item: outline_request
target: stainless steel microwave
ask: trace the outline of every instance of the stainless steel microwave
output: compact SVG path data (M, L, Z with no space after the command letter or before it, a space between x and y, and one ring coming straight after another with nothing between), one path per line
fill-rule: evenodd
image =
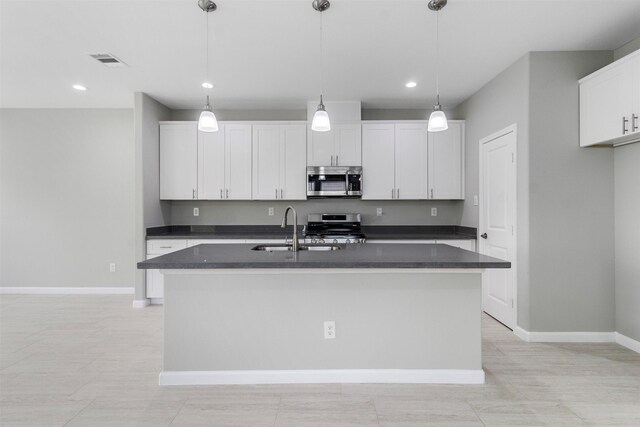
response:
M338 166L324 167L307 167L307 197L312 198L336 197L355 198L360 198L362 195L362 167L358 166Z

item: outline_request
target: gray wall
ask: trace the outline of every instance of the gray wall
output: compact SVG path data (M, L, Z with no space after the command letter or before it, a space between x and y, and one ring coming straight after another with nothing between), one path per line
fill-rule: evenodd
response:
M290 201L206 201L197 202L187 201L172 201L172 221L173 225L212 224L280 224L285 210L289 204L295 207L299 217L299 223L306 223L306 214L311 213L328 213L341 212L350 213L354 212L363 214L363 225L397 224L421 225L432 224L459 225L462 212L462 202L458 201L378 201L334 200L320 199L322 200ZM430 211L431 207L438 207L438 216L432 217ZM193 207L199 207L200 217L193 217ZM383 210L383 217L377 217L375 210L380 206ZM275 207L274 216L268 216L268 207Z
M616 331L635 340L640 341L640 252L638 248L640 243L640 224L638 220L640 211L640 142L629 145L614 148L615 224L615 263Z
M159 201L159 120L170 120L171 110L166 107L144 93L134 93L134 100L135 179L135 261L145 260L146 251L146 229L149 227L167 225L171 224L171 207L169 202ZM145 298L145 272L141 270L135 270L135 300L141 300Z
M517 178L518 204L517 220L518 316L518 326L529 329L529 253L528 213L529 193L528 129L529 125L529 55L526 55L505 70L458 107L454 114L466 121L465 174L465 191L466 195L461 224L477 227L479 219L478 206L473 206L473 196L479 194L479 140L514 124L517 124L517 163L518 171Z
M1 154L0 186L1 190L0 231L1 237L0 282L2 286L87 286L134 286L134 166L133 109L4 109L0 111ZM117 263L117 272L109 273L110 262Z
M529 152L530 174L530 237L529 242L530 264L530 331L613 331L615 314L613 253L614 249L613 152L611 148L579 148L579 93L578 80L611 62L612 51L595 52L535 52L530 54L530 117Z
M614 50L613 60L617 60L639 49L640 49L640 37L639 37Z

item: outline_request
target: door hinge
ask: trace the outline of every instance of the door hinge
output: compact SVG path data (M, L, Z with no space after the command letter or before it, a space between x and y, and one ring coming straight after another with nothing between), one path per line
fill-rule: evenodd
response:
M511 154L512 159L512 163L516 162L515 161L515 156L513 152Z
M514 308L514 300L512 297L511 302L511 308Z

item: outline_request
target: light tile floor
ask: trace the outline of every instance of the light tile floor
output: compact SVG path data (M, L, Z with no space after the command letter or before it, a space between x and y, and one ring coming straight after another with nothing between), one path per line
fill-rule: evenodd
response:
M351 384L311 385L160 387L157 383L161 366L162 306L132 309L129 296L38 296L0 295L0 426L87 426L292 425L488 425L619 425L640 426L640 355L615 344L529 344L520 340L504 327L487 316L483 321L483 362L488 382L479 386L429 385L361 385Z

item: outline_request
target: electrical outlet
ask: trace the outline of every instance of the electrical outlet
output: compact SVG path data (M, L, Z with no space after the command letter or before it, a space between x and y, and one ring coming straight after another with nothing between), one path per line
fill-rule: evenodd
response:
M335 321L324 321L324 339L335 339L336 334L335 325Z
M436 207L432 207L431 210L431 216L437 216L437 209Z
M109 269L110 273L112 273L116 272L116 263L110 263L109 265Z
M193 216L197 216L195 217L199 216L199 208L195 207L193 209Z
M377 208L376 211L377 216L380 217L383 215L383 211L382 208Z
M479 195L474 195L473 198L473 202L474 206L478 206L479 205L478 196Z
M274 216L274 209L273 207L269 207L268 210L268 215L270 216Z

